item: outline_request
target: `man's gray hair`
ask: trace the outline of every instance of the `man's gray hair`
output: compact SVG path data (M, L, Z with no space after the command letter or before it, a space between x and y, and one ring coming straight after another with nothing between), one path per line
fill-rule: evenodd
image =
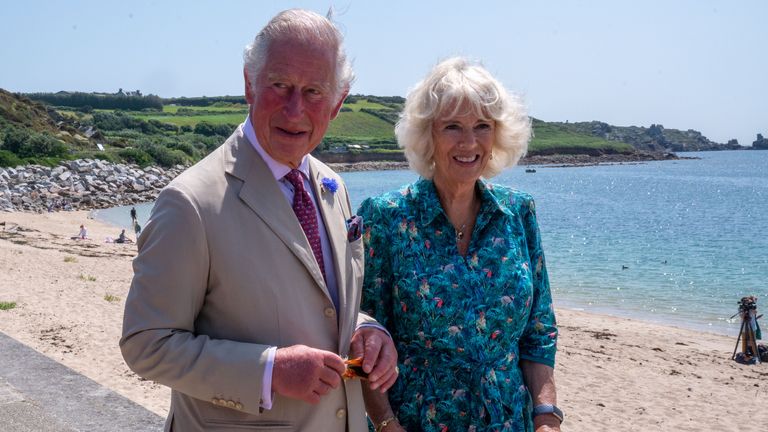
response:
M271 19L267 24L256 36L253 42L246 47L243 55L244 61L244 67L250 82L251 90L255 92L256 80L264 66L269 48L272 42L286 38L313 44L319 44L326 47L334 52L336 60L335 81L334 86L335 96L339 96L349 89L354 79L354 74L345 52L343 44L343 36L335 24L331 21L332 11L325 17L314 12L302 9L290 9L281 12Z
M515 165L526 152L532 133L531 122L520 98L507 92L503 85L480 65L459 57L454 57L437 64L422 82L417 83L407 96L405 105L395 129L398 145L402 147L412 169L425 178L430 179L434 176L434 145L432 135L432 126L435 120L470 113L495 122L495 139L492 151L493 157L488 162L482 176L486 178L493 177L504 169Z

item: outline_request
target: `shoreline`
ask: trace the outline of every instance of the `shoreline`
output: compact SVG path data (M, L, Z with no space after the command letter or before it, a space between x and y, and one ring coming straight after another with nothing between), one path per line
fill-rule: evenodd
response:
M732 337L557 307L557 316L560 333L556 370L559 406L566 412L568 431L612 430L730 430L738 419L751 419L747 425L740 424L740 430L760 430L768 418L763 402L768 395L768 363L746 367L729 360L736 340ZM135 244L103 243L104 237L116 235L116 227L88 218L87 211L40 213L0 213L0 222L7 222L0 232L0 270L6 276L0 280L0 302L17 302L14 308L0 311L0 331L34 349L163 416L167 415L170 393L166 387L138 378L124 363L117 344L121 333L123 307L132 275L131 261L137 252ZM70 240L81 223L86 225L92 240Z
M81 159L72 161L66 161L53 168L36 165L31 165L12 168L0 168L0 211L12 212L19 211L38 213L66 210L90 210L137 204L154 200L162 189L174 178L187 168L179 165L165 169L153 166L142 169L135 165L118 164L99 160ZM577 154L573 155L563 154L530 156L520 160L520 165L527 166L577 167L607 164L642 163L650 161L686 159L671 153L636 152L631 154ZM332 163L327 164L337 172L396 170L408 170L408 163L404 161L370 161L366 162ZM534 168L526 168L526 172L535 172Z
M527 156L521 159L517 165L522 166L561 167L578 167L614 164L637 164L656 161L664 161L690 159L699 159L695 157L680 156L672 153L657 153L639 152L631 154L603 154L599 155L577 154L563 154ZM409 169L408 161L367 161L365 162L323 162L336 172L378 171L387 170L405 170Z

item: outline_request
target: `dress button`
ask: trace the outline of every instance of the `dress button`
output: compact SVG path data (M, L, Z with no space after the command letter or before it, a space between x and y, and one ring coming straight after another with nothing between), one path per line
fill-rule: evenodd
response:
M214 397L214 398L211 399L211 403L215 405L219 405L220 401L219 399Z
M331 307L329 307L324 310L325 317L333 317L335 314L335 312L333 308Z
M241 402L240 404L239 401L237 404L236 402L235 408L238 410L243 410L244 407Z
M337 418L341 419L345 417L346 413L345 409L338 409L336 413Z
M234 409L236 405L234 401L230 400L226 401L226 406L231 409Z

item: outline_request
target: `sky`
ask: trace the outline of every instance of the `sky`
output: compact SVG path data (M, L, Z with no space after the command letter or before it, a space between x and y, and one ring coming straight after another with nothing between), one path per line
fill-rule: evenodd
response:
M439 61L457 54L479 61L511 91L522 95L532 116L547 121L600 121L619 126L646 126L660 124L667 128L698 130L713 141L724 143L735 137L741 145L751 145L757 133L768 134L768 1L649 0L639 1L472 0L302 1L111 1L0 0L0 87L13 92L99 91L135 90L164 97L243 95L242 51L262 26L280 10L298 6L324 14L332 5L357 77L350 93L401 97Z

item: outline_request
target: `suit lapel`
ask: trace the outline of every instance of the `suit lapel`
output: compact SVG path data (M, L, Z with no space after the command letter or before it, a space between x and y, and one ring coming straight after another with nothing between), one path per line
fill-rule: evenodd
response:
M351 280L351 276L346 273L350 270L348 260L345 215L340 201L339 194L325 190L321 187L323 175L314 158L310 157L309 161L311 182L326 229L327 235L333 252L334 266L336 275L339 303L339 323L346 322L348 311L347 281Z
M292 209L281 190L268 167L245 137L240 132L230 147L225 164L225 168L228 173L242 180L243 184L239 192L239 198L267 224L286 246L302 263L325 294L330 298L321 272L313 255L307 239Z

